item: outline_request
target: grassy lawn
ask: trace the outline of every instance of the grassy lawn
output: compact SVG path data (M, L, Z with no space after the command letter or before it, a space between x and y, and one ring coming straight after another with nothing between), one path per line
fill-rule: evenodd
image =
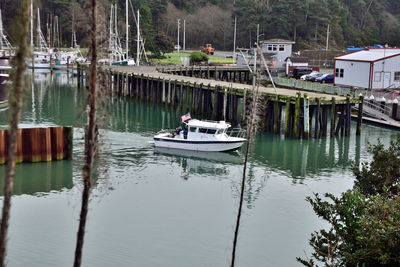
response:
M181 52L174 52L170 53L166 53L165 56L168 58L158 60L156 59L150 59L154 62L167 65L170 64L176 65L180 65L182 64L181 59L181 57L189 57L191 53ZM212 63L231 63L233 62L232 58L218 57L209 55L209 59L210 59Z

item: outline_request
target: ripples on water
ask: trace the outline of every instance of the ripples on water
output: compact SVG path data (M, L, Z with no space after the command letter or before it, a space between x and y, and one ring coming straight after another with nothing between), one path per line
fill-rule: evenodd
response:
M180 122L181 111L138 102L132 99L115 98L101 106L101 113L107 116L101 121L99 157L96 161L98 178L94 186L84 251L84 266L225 266L229 264L232 238L238 200L244 150L228 153L206 153L154 148L151 143L154 133L163 128L175 128ZM239 237L238 266L298 266L294 258L309 250L307 242L311 232L325 225L316 217L304 199L314 192L339 194L352 186L353 180L349 167L352 160L357 163L372 159L365 149L368 142L376 143L379 136L385 144L395 137L396 132L371 126L363 126L361 138L354 136L355 128L353 124L351 137L302 140L294 140L268 134L258 134L251 148L245 194L245 208ZM17 165L12 212L8 258L8 266L71 266L80 208L81 180L81 169L84 159L85 91L75 89L76 80L60 73L52 74L35 74L35 81L24 97L21 127L31 127L57 125L74 125L74 161ZM0 129L6 128L7 114L0 111ZM5 166L0 166L0 173L5 173Z

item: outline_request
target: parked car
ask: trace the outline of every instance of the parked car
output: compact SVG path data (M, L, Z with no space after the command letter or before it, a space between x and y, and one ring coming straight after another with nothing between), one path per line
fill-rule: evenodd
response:
M303 75L309 74L313 71L312 70L311 68L294 68L292 74L292 76L291 77L296 79L300 79Z
M303 75L299 78L302 80L306 80L307 76L312 75L319 72L315 71L312 71L311 73Z
M311 73L310 75L306 76L306 81L310 81L314 82L317 78L321 77L325 74L317 72L315 73Z
M316 78L315 82L326 83L333 83L334 81L334 75L332 74L325 74L320 77Z

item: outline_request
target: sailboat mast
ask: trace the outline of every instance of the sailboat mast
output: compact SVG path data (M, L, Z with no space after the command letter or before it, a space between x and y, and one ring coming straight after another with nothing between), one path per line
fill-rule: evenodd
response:
M128 16L128 0L126 0L126 7L125 5L126 11L126 61L128 58L129 44L128 39L129 41L129 33Z
M0 50L3 50L3 26L2 22L1 9L0 11Z
M140 21L140 13L138 9L137 14L137 57L136 62L137 66L139 66L140 60L140 25L139 27Z
M33 42L33 3L32 1L34 0L31 0L30 5L30 45L32 49L34 45Z
M41 48L41 43L40 38L41 40L40 33L40 12L38 7L37 11L38 15L37 20L37 30L36 28L37 36L37 45L39 48L40 50Z

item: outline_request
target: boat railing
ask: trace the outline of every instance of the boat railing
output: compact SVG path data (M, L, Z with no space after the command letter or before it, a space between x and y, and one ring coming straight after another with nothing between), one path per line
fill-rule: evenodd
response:
M228 136L232 137L245 138L246 136L246 130L241 128L231 128L233 129L229 129L226 133Z

